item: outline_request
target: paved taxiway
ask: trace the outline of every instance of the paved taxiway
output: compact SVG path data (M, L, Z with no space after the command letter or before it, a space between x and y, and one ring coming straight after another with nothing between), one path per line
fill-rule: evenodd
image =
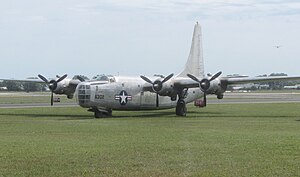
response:
M26 108L43 107L50 107L52 106L48 103L27 103L23 104L0 104L0 108ZM79 106L75 103L54 103L53 107L74 107Z
M208 104L233 104L254 103L288 103L299 102L300 104L300 93L272 93L274 92L268 93L255 93L249 92L245 93L235 92L224 93L224 99L220 100L216 99L216 98L217 97L212 95L208 96ZM0 108L25 108L44 107L50 107L50 103L27 103L25 104L0 104ZM59 102L61 103L54 103L54 107L75 107L79 106L74 102L68 103ZM35 96L37 95L33 95L31 96Z

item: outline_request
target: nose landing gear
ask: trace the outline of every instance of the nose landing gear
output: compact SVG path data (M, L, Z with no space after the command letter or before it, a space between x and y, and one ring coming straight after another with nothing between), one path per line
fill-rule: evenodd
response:
M112 117L112 111L111 109L105 110L101 110L97 108L92 108L87 111L94 112L94 116L95 118L99 118Z

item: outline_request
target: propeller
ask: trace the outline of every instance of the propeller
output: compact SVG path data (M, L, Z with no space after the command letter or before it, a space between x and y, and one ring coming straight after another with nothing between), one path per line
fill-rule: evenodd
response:
M195 81L199 83L200 87L204 94L204 106L206 106L207 101L206 94L207 96L207 92L210 87L210 82L214 80L219 77L222 73L221 71L219 72L214 75L209 79L205 78L200 81L198 78L190 74L187 74L188 77Z
M60 77L56 80L52 80L48 81L48 79L47 79L43 76L39 74L38 77L46 83L51 91L51 106L53 106L53 93L54 91L57 87L58 83L65 79L67 76L67 74L66 74L61 77Z
M156 93L156 107L159 107L159 96L158 92L161 91L162 87L163 89L163 83L167 82L168 80L172 78L174 74L173 73L169 75L161 80L158 79L153 82L148 78L144 76L140 76L142 79L148 83L152 84L153 91Z

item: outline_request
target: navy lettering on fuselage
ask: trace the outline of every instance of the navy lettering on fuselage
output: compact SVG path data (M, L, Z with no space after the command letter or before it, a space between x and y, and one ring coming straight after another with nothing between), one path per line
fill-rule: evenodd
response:
M120 95L115 95L115 100L118 100L121 105L126 105L128 101L131 101L132 100L132 96L127 94L128 93L124 90L123 90L118 94Z
M104 95L95 95L95 99L104 99Z

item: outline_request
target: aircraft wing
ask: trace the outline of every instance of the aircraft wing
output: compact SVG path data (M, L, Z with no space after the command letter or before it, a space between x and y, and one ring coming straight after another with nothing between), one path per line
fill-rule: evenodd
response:
M39 79L0 79L0 82L5 81L11 81L20 82L29 83L33 83L46 84L45 82ZM82 81L80 81L77 79L73 79L71 80L70 80L69 84L75 87L76 89L76 86Z
M242 84L253 83L272 82L275 81L285 81L296 80L300 80L300 77L298 76L274 76L270 77L249 77L231 78L222 78L221 76L220 80L222 83L226 83L228 85ZM194 81L189 78L176 78L174 81L174 87L177 88L192 88L199 87L199 83L198 83Z
M12 81L19 82L36 83L44 84L45 82L39 79L0 79L0 81Z
M298 76L272 76L268 77L251 77L233 78L220 78L220 80L227 83L227 85L243 84L250 83L258 83L265 82L282 81L299 80L300 80L300 77Z
M271 77L245 77L233 78L221 77L218 79L216 79L216 82L219 82L219 85L223 88L221 89L226 89L227 86L230 85L244 84L251 83L261 83L266 82L283 81L300 80L300 76L273 76ZM189 78L182 77L178 77L173 80L174 88L179 90L185 88L195 88L199 87L199 83Z
M175 79L174 82L174 88L194 88L199 87L199 83L198 83L194 81L189 78L181 77L179 77Z

